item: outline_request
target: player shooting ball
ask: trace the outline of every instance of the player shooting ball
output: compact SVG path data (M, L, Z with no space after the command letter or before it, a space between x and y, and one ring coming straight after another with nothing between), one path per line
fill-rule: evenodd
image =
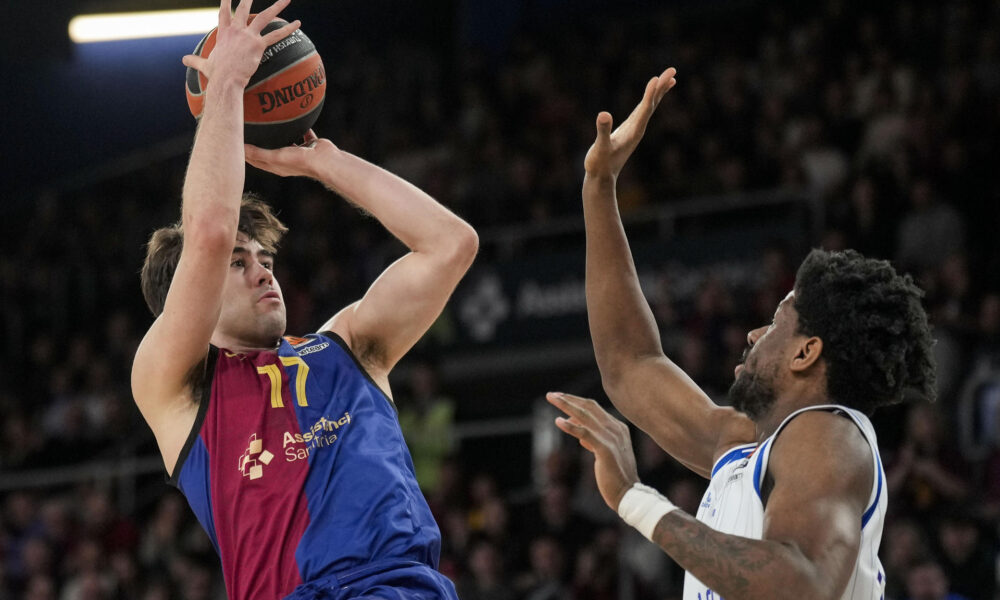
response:
M290 1L280 0L249 20L251 0L242 0L232 14L229 0L221 0L216 48L207 59L188 55L183 62L211 80L183 187L181 222L152 233L142 274L142 290L155 319L135 355L131 384L137 404L155 436L171 482L183 492L219 554L230 599L456 598L453 583L436 571L441 535L415 479L412 463L397 421L388 380L391 369L435 320L476 254L479 239L472 228L418 188L310 133L305 146L266 150L244 145L243 93L266 48L298 27L298 21L262 36L261 31ZM278 241L287 230L263 202L243 195L245 161L278 175L311 177L370 213L411 251L387 268L361 299L340 310L314 333L297 338L285 338L285 304L274 270Z

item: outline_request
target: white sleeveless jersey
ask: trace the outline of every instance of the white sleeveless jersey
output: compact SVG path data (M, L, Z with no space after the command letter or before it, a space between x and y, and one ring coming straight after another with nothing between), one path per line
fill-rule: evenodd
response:
M841 600L880 600L883 596L885 577L878 555L879 547L887 505L887 494L874 429L868 418L861 412L840 405L818 405L801 409L790 414L770 437L760 444L752 444L735 447L720 458L713 467L710 482L697 513L698 520L721 532L756 539L762 539L764 509L761 493L773 441L789 421L797 415L807 410L823 410L841 413L853 420L867 440L872 452L875 475L869 501L861 521L862 534L854 571L842 596ZM690 574L686 572L683 600L723 600L721 596Z

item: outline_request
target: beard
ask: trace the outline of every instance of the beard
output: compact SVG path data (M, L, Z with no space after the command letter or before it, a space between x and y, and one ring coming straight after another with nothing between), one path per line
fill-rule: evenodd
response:
M767 414L776 402L776 394L773 384L773 378L767 378L756 372L751 373L745 368L734 381L728 392L728 397L732 406L737 410L747 415L751 420L755 421Z

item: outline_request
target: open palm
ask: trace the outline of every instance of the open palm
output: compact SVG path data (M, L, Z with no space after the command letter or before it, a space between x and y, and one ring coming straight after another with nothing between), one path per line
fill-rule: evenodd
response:
M650 118L662 98L676 83L676 70L672 67L665 70L660 76L652 78L647 84L643 98L625 121L612 132L613 119L609 112L601 112L597 118L597 138L585 157L585 169L588 175L597 176L617 176L645 133Z

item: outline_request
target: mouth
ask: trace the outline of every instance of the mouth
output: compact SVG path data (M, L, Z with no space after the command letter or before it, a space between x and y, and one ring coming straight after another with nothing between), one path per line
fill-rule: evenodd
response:
M258 302L262 302L266 300L271 300L280 301L280 295L275 291L270 291L265 293L259 298Z
M737 365L734 369L734 377L738 377L740 373L744 370L744 363L743 365L742 363Z

